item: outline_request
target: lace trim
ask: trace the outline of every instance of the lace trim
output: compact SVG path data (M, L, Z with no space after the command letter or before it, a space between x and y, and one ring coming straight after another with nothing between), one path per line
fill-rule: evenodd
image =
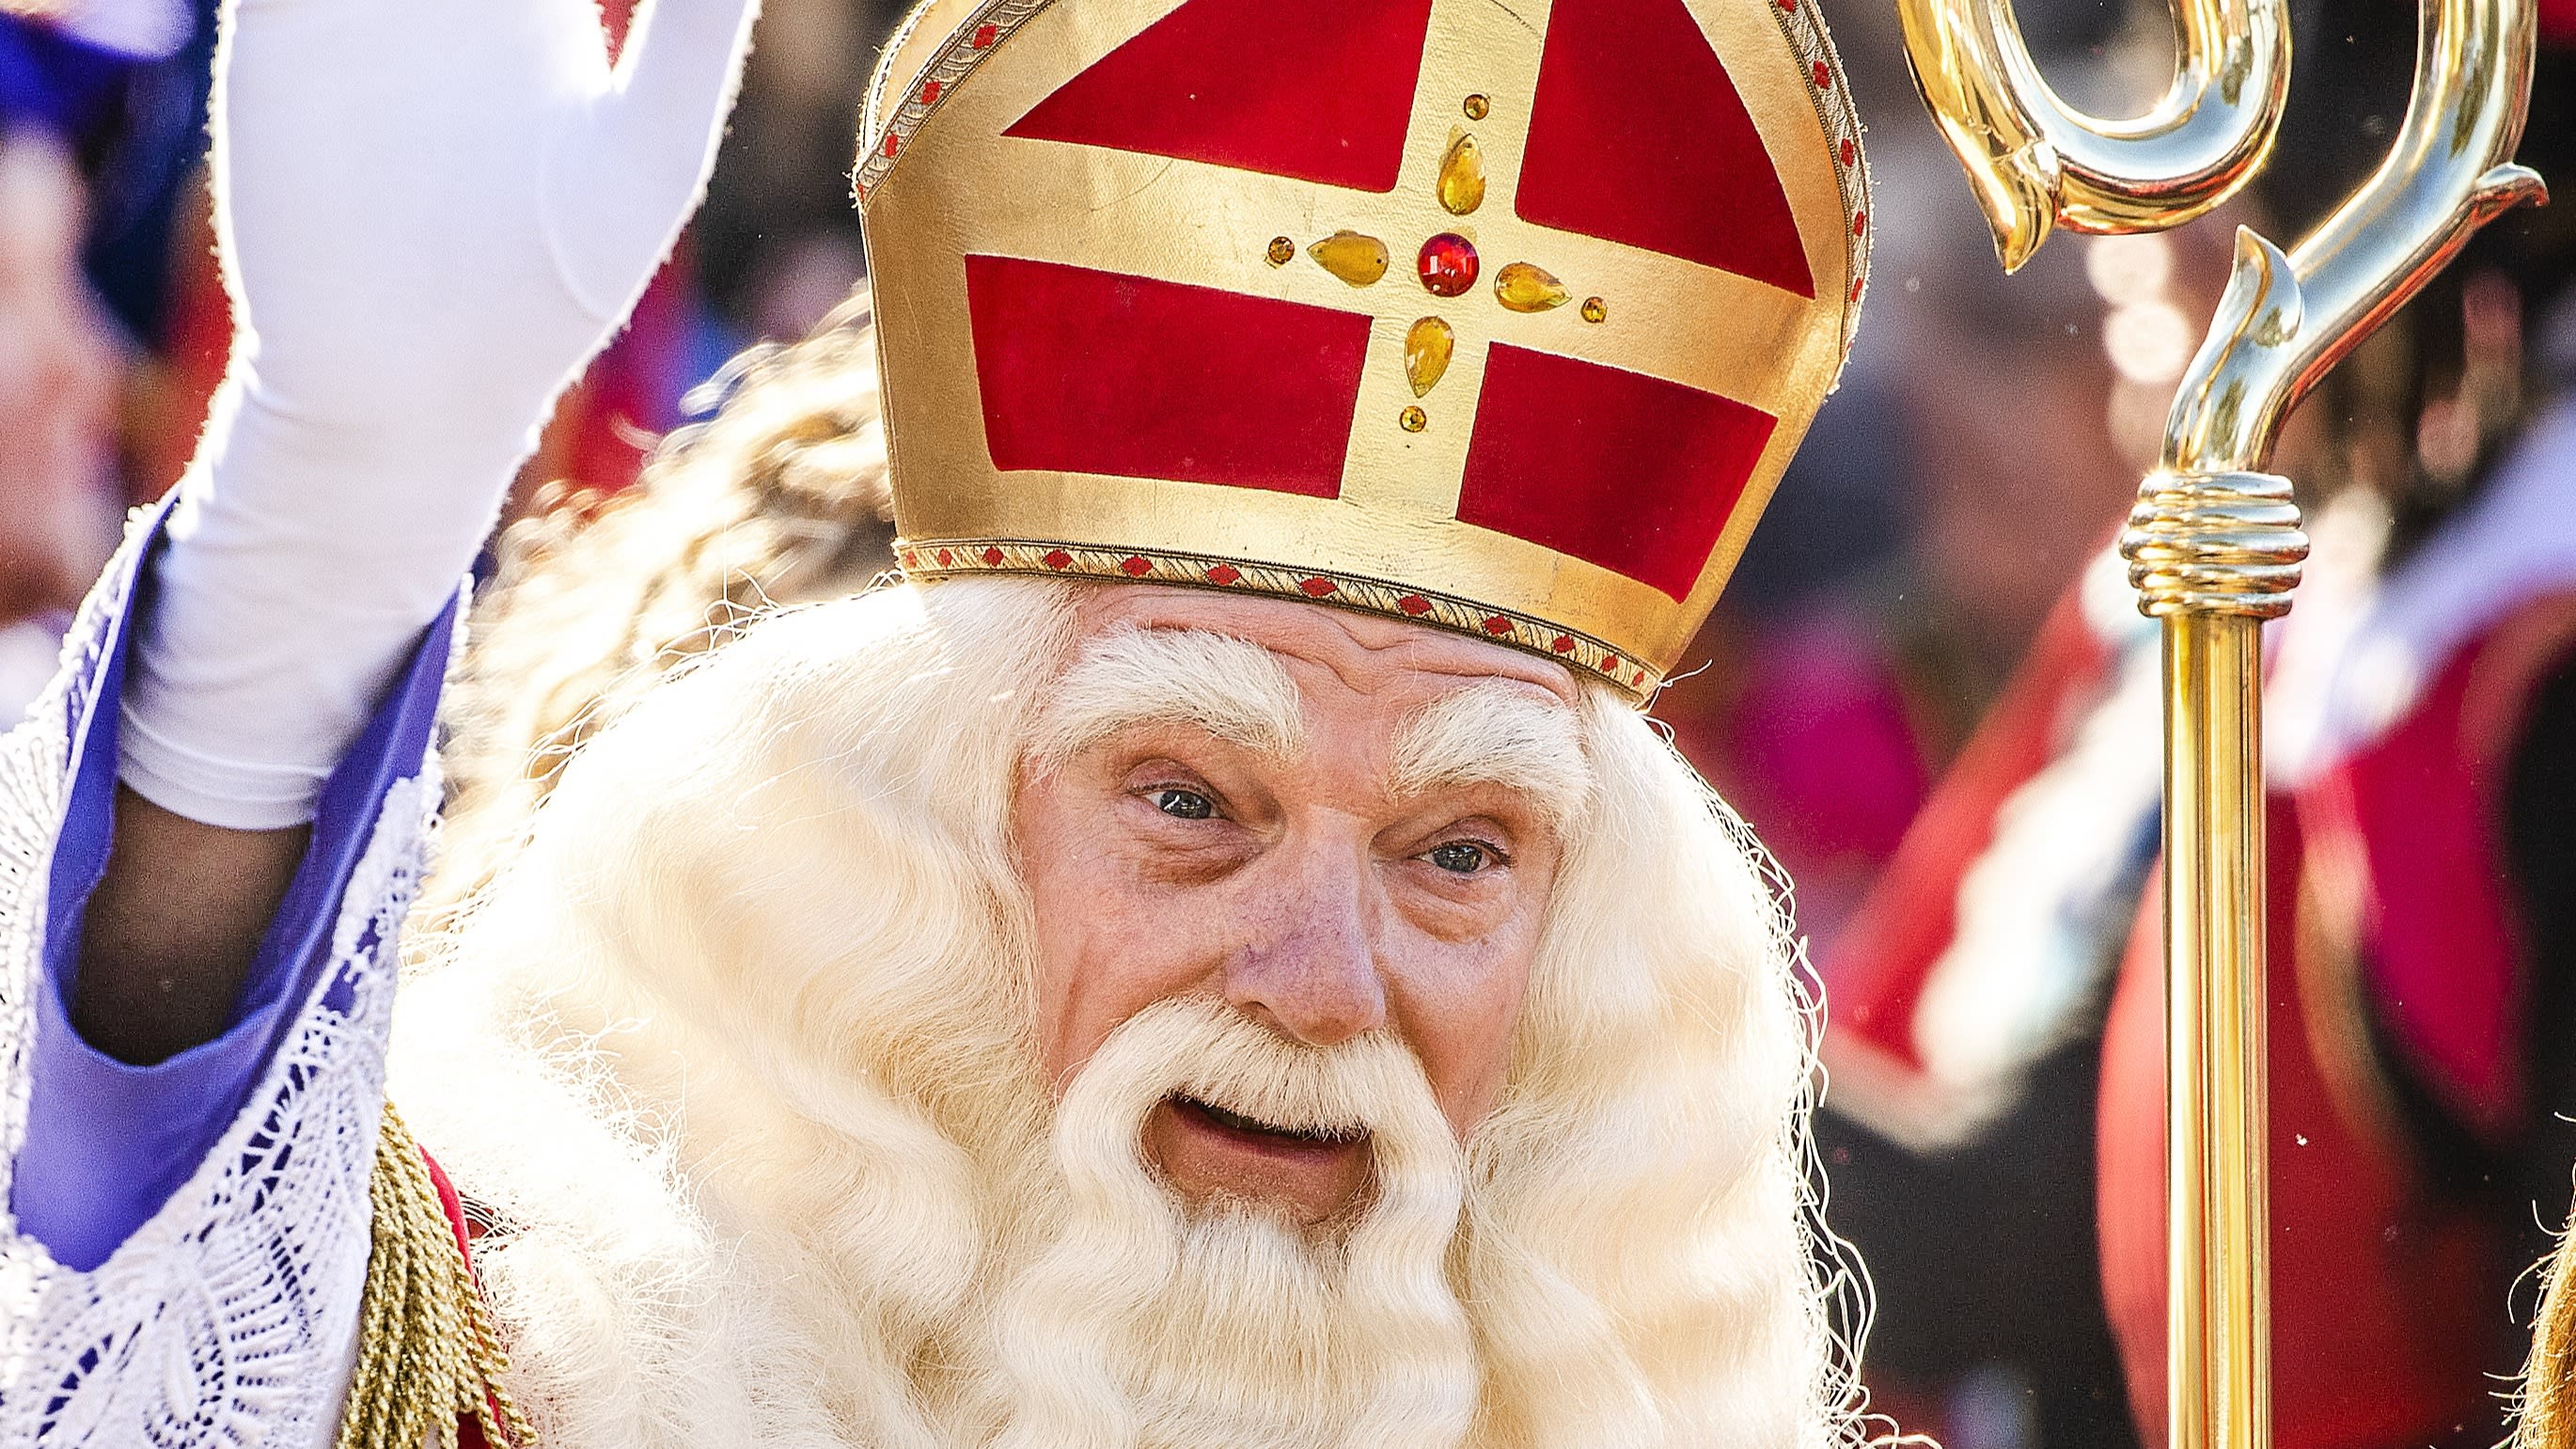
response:
M369 1181L377 1140L398 928L421 876L425 836L439 796L435 764L390 789L338 911L330 964L234 1123L172 1200L93 1273L74 1272L0 1218L0 1443L35 1446L263 1446L328 1446L351 1365L369 1247ZM32 992L40 987L47 863L64 815L77 725L94 695L139 550L150 540L152 519L139 515L121 554L86 602L66 647L65 670L27 723L0 742L0 1146L0 1189L4 1189L26 1126Z

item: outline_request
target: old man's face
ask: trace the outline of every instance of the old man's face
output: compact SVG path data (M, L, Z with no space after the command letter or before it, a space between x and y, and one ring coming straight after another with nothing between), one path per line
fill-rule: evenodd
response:
M1373 1033L1393 1037L1417 1059L1448 1126L1462 1139L1496 1102L1568 826L1589 793L1568 674L1544 659L1411 625L1310 605L1151 587L1097 589L1084 605L1084 653L1049 704L1040 744L1021 771L1015 835L1037 927L1038 1050L1059 1093L1117 1027L1159 1000L1205 997L1296 1043L1327 1049ZM1368 1196L1373 1158L1365 1123L1311 1124L1299 1130L1175 1092L1147 1115L1143 1147L1162 1178L1190 1200L1232 1199L1317 1225L1349 1213Z

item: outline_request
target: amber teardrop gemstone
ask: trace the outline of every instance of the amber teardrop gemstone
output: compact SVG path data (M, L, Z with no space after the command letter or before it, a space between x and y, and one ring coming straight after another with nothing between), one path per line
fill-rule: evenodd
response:
M1454 354L1454 334L1449 324L1437 317L1423 317L1411 325L1405 340L1405 368L1409 382L1416 397L1425 396L1444 376Z
M1419 274L1426 290L1437 296L1452 297L1461 295L1474 285L1479 273L1480 262L1474 246L1463 237L1454 233L1441 233L1424 242L1418 257Z
M1329 273L1353 287L1365 287L1381 279L1390 265L1390 255L1384 243L1376 238L1343 229L1313 244L1307 251Z
M1500 269L1496 274L1494 286L1497 298L1506 309L1521 313L1535 313L1549 310L1570 300L1570 293L1552 274L1528 262L1513 262Z
M1478 209L1485 197L1486 175L1479 148L1473 136L1461 135L1452 144L1443 158L1437 184L1439 202L1451 214L1465 216Z

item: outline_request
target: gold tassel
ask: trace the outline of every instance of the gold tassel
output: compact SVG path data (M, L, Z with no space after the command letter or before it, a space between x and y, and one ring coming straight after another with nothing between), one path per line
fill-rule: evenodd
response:
M2576 1444L2576 1220L2572 1220L2555 1253L2544 1266L2544 1291L2537 1317L2533 1347L2526 1367L2519 1408L2519 1422L2512 1443L2516 1449L2569 1449Z
M360 1311L358 1356L337 1442L338 1449L456 1449L462 1418L475 1419L490 1449L534 1449L536 1437L502 1385L506 1361L485 1303L442 1204L420 1149L388 1101L370 1180L371 1250Z

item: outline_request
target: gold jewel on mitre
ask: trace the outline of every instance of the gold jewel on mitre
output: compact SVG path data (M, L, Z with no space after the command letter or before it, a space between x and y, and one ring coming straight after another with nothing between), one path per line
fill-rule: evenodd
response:
M899 560L914 578L993 572L1143 581L1268 594L1384 613L1528 648L1649 697L1704 620L1847 351L1861 294L1868 221L1857 122L1812 0L947 0L932 0L900 32L877 72L853 185L864 214L887 407Z

